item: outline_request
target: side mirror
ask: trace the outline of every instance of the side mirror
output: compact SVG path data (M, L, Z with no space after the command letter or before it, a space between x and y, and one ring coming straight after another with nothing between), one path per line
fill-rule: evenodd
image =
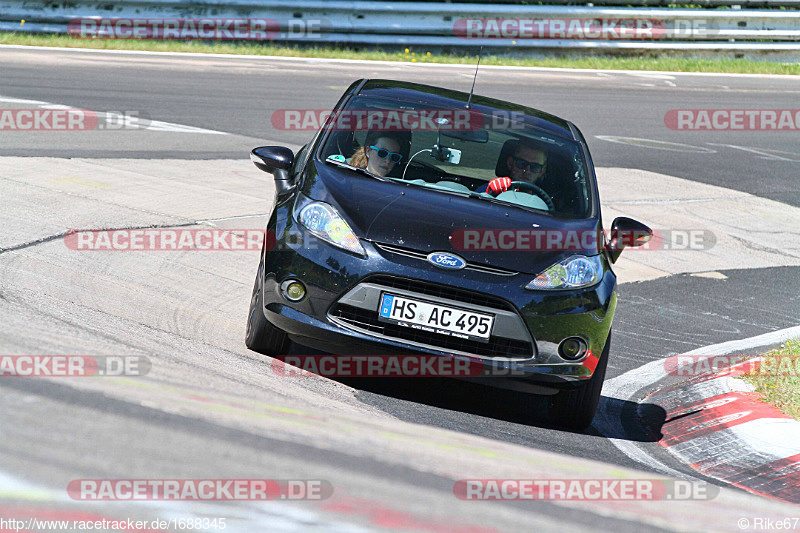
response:
M610 238L606 250L609 258L612 263L616 262L625 247L636 247L641 246L650 241L653 235L653 231L646 225L633 219L625 217L617 217L612 224Z
M294 154L289 148L278 146L255 147L250 154L250 158L257 168L265 172L273 174L275 181L277 191L279 195L289 191L294 185L288 172L292 165L294 158Z

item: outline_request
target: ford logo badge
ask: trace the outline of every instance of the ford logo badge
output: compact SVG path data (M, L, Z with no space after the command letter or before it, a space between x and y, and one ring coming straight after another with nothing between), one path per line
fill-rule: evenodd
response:
M450 270L455 270L464 268L467 264L465 260L453 254L442 252L433 252L427 256L427 260L437 267Z

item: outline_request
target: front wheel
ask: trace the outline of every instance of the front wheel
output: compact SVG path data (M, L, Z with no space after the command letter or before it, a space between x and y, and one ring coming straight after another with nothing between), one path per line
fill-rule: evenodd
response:
M290 342L286 333L269 323L264 316L264 307L261 281L264 266L263 257L258 269L251 298L245 341L247 348L262 354L273 357L287 354Z
M569 429L582 430L590 425L594 417L600 398L607 365L611 341L611 332L608 337L597 366L591 378L585 383L575 388L563 390L550 398L548 414L552 423Z

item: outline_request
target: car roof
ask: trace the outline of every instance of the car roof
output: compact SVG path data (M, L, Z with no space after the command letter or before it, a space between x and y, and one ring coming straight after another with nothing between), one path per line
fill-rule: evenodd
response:
M393 80L377 79L371 79L364 82L357 94L373 96L411 102L427 103L435 107L454 108L465 107L470 98L468 93L417 83ZM534 118L537 126L563 138L579 141L574 132L574 127L569 121L537 109L506 101L478 95L473 96L469 107L475 111L490 115L493 110L521 113Z

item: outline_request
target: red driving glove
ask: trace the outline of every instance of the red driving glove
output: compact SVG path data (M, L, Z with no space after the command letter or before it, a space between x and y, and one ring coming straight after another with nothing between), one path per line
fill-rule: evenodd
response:
M499 177L492 180L488 183L487 192L491 191L497 194L502 192L507 191L511 184L512 180L508 177Z

